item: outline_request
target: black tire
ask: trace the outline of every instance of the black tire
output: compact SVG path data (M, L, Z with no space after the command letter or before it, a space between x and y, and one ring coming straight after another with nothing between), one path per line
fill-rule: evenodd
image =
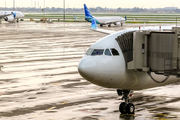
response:
M111 24L109 24L108 27L111 27Z
M100 27L103 27L103 24L100 24Z
M122 102L119 106L119 112L122 114L127 114L127 110L125 104L126 106L125 102Z
M129 103L126 108L127 109L127 113L130 114L134 114L135 112L135 106L131 103Z

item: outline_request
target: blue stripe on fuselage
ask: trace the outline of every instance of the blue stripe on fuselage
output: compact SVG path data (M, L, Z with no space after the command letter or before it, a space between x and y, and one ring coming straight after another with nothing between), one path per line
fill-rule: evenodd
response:
M95 18L90 18L86 17L85 19L87 22L91 22L92 24L92 20ZM100 22L95 19L96 20L96 24L100 24Z

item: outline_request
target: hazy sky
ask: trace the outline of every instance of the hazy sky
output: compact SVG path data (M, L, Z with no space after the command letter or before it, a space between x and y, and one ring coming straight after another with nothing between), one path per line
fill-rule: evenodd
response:
M97 7L99 6L104 8L105 7L112 8L116 8L120 7L125 8L131 8L135 7L146 8L155 8L172 7L178 7L180 4L180 0L144 0L66 0L66 7L75 8L82 8L84 3L86 3L88 7ZM31 7L31 1L32 1L32 6L35 7L35 1L36 1L36 7L44 7L44 0L20 0L15 0L16 4L16 6L21 7ZM45 6L48 7L63 7L63 0L45 0ZM5 1L6 3L6 7L13 7L13 0L0 0L0 7L5 7ZM38 4L39 2L39 6Z

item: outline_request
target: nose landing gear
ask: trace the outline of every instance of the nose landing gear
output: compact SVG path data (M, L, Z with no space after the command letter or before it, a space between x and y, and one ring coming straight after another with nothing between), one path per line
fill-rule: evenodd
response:
M119 106L119 110L121 113L122 114L134 114L135 112L135 106L131 103L130 102L129 97L133 96L132 95L131 93L134 91L126 90L117 90L118 95L121 96L122 94L122 97L123 95L122 100L125 100L125 102L122 102Z

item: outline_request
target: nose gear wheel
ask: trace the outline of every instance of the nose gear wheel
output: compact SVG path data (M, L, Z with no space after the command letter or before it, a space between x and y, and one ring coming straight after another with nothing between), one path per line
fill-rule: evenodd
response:
M118 95L122 95L122 100L125 100L125 102L122 102L119 106L119 110L121 114L134 114L135 112L135 107L131 102L130 104L129 96L130 90L117 90Z

